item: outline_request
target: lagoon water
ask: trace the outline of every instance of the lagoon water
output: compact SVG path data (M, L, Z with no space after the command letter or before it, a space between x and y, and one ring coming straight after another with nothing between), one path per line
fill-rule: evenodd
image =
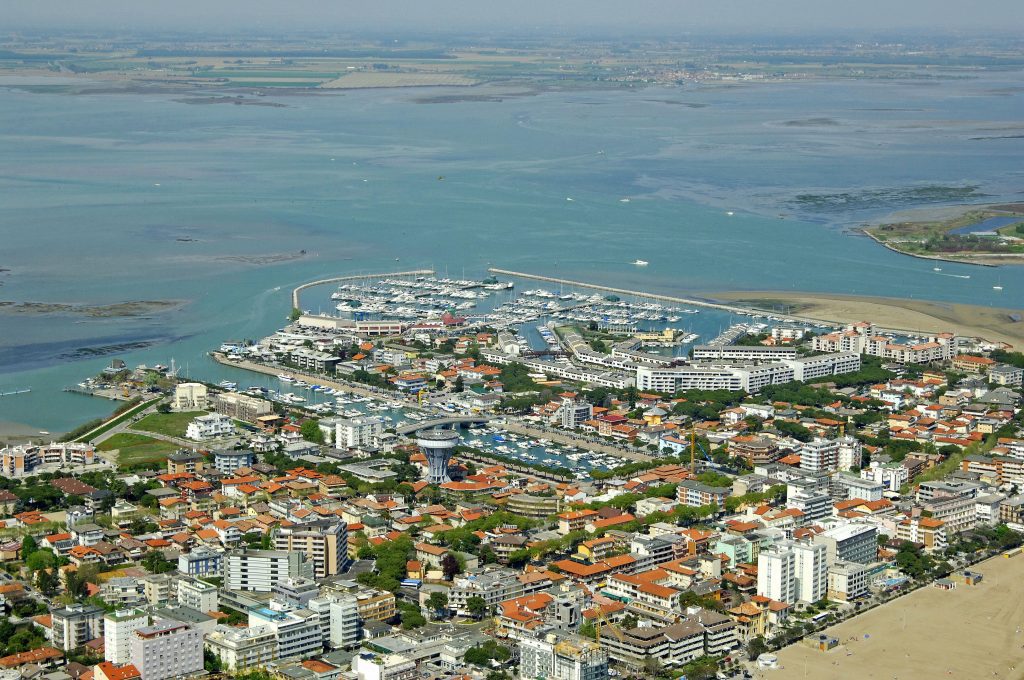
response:
M58 432L110 411L111 403L59 391L97 372L115 355L133 365L178 362L196 377L217 380L229 374L204 356L224 339L256 337L280 326L288 311L290 287L323 276L424 267L480 278L489 265L677 295L746 288L893 296L1019 307L1024 289L1024 268L987 268L948 264L937 274L928 263L889 252L848 229L899 209L1020 199L1024 183L1024 73L996 71L961 80L849 81L544 93L493 101L423 102L440 94L474 94L476 90L387 90L320 95L274 94L259 99L284 107L184 103L181 96L158 94L43 94L0 86L0 270L0 301L93 304L139 300L183 300L176 311L133 319L0 313L0 391L29 387L31 394L0 398L0 419ZM730 320L709 314L700 322L710 333ZM308 296L307 306L326 305L325 291ZM944 188L976 187L955 197ZM639 258L651 263L642 269L628 264Z

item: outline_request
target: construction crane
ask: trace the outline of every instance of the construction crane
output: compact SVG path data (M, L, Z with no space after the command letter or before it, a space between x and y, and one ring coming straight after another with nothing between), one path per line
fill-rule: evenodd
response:
M700 443L697 441L695 433L695 427L691 426L690 435L690 468L691 474L696 475L696 449L699 447L703 455L711 466L717 467L712 458Z
M602 607L598 604L596 608L597 614L595 625L595 642L600 648L602 631L605 625L609 626L611 631L620 642L624 642L624 638L622 633L617 626L609 622Z

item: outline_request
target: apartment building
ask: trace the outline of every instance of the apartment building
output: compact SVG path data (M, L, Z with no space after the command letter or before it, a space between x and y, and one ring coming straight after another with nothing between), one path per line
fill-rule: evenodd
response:
M731 493L731 487L715 487L707 485L695 480L684 480L677 486L677 499L681 504L691 507L697 507L709 505L714 505L724 509L725 500Z
M277 659L277 639L274 629L268 626L260 626L239 628L225 625L218 625L213 631L205 636L205 648L219 658L224 669L231 673L240 673L264 667L269 663Z
M825 546L828 565L838 562L847 562L863 564L869 564L875 562L877 558L877 530L875 526L864 524L854 524L850 523L833 527L813 537L813 542Z
M258 417L269 415L273 413L273 406L270 401L252 396L230 392L226 392L215 395L210 401L211 407L216 412L231 418L251 422L255 422Z
M172 410L184 412L199 411L204 411L208 410L208 394L207 387L201 383L180 383L175 386L174 395L171 404Z
M0 472L11 477L21 476L32 471L40 465L52 465L72 467L90 465L95 462L95 448L89 443L61 442L38 445L29 445L12 446L0 449Z
M296 551L304 553L313 566L314 578L321 579L336 575L344 571L348 564L348 532L346 523L325 520L305 524L279 528L274 537L274 546L277 551Z
M219 450L214 452L214 458L213 462L214 468L225 475L233 476L238 469L251 467L256 461L255 455L252 451L246 450Z
M867 595L869 579L868 569L861 563L837 561L829 567L827 577L828 581L827 592L828 599L838 601L848 602Z
M649 663L654 662L663 667L677 667L704 656L724 656L740 645L738 625L723 614L691 607L680 620L667 626L635 628L622 632L622 639L614 635L602 636L602 645L612 659L638 669L645 669Z
M837 469L840 445L838 441L820 438L816 438L809 442L804 442L799 451L801 469L813 471L833 471Z
M150 621L148 613L140 609L128 609L106 613L103 618L104 660L119 665L130 664L131 656L131 641L134 636L134 632L149 625Z
M205 546L198 546L187 553L178 555L178 572L190 576L207 576L218 577L222 575L224 553Z
M799 602L816 602L824 597L827 589L827 554L825 545L802 541L783 541L767 549L762 549L758 556L757 594L771 599L790 603Z
M902 521L896 526L896 539L922 544L925 550L930 552L944 549L948 546L946 524L938 519L927 517L913 517Z
M177 600L179 605L190 608L202 613L214 612L219 611L219 589L212 584L192 578L180 578L177 583Z
M51 611L51 639L53 646L66 652L74 650L92 640L103 637L104 612L102 608L92 605L72 604L65 607Z
M281 611L265 607L250 609L248 627L266 627L273 631L277 641L277 655L279 659L306 658L323 652L323 635L320 624L320 618L316 613L306 609L300 609L292 611Z
M186 428L186 438L195 441L203 441L234 434L234 424L231 418L220 414L212 413L194 418Z
M313 563L307 560L305 553L297 551L275 551L251 550L243 548L229 553L225 556L224 585L225 590L249 591L269 593L281 578L302 576L313 577Z
M608 676L608 657L599 645L589 640L550 633L539 639L527 637L519 640L520 667L519 676L522 680L533 680L537 678L545 678L551 680L606 680Z
M517 578L518 574L510 569L502 568L491 568L474 573L456 577L449 592L449 607L460 615L467 616L469 612L467 603L470 598L476 596L482 598L489 607L496 607L500 602L525 595L523 583Z
M381 437L384 432L385 426L383 418L379 416L366 416L354 418L327 418L319 421L319 426L328 442L339 448L349 448L372 447L378 446Z
M759 464L773 463L781 456L776 442L767 438L754 435L739 435L729 439L728 449L730 456L743 458L752 467Z
M188 676L202 671L204 667L203 646L203 635L199 630L185 623L163 620L133 632L131 640L131 662L138 670L143 680L160 680Z
M797 355L797 349L791 346L731 345L695 345L693 349L692 358L696 361L711 360L773 362L788 359L795 359Z

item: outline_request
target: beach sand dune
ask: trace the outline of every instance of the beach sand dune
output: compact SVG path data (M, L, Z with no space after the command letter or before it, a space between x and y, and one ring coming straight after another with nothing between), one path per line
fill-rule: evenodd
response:
M947 591L928 586L825 631L842 643L830 652L821 652L801 642L779 652L780 670L758 672L758 677L785 680L789 678L839 679L862 678L913 680L927 678L1024 678L1024 577L1024 555L1008 558L997 556L970 569L984 574L984 580L977 586L958 585L956 589Z
M1011 315L1016 314L1024 318L1024 310L878 297L770 291L740 291L708 294L710 298L776 311L785 308L790 316L840 323L870 321L882 328L927 333L950 331L960 335L979 337L1020 347L1024 346L1024 322L1014 322Z

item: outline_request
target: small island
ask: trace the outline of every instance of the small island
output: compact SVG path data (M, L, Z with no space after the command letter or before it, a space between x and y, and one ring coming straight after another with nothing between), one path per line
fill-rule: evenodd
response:
M917 221L902 221L864 228L863 232L886 247L897 252L918 257L983 265L1024 264L1024 203L968 207L950 217Z

